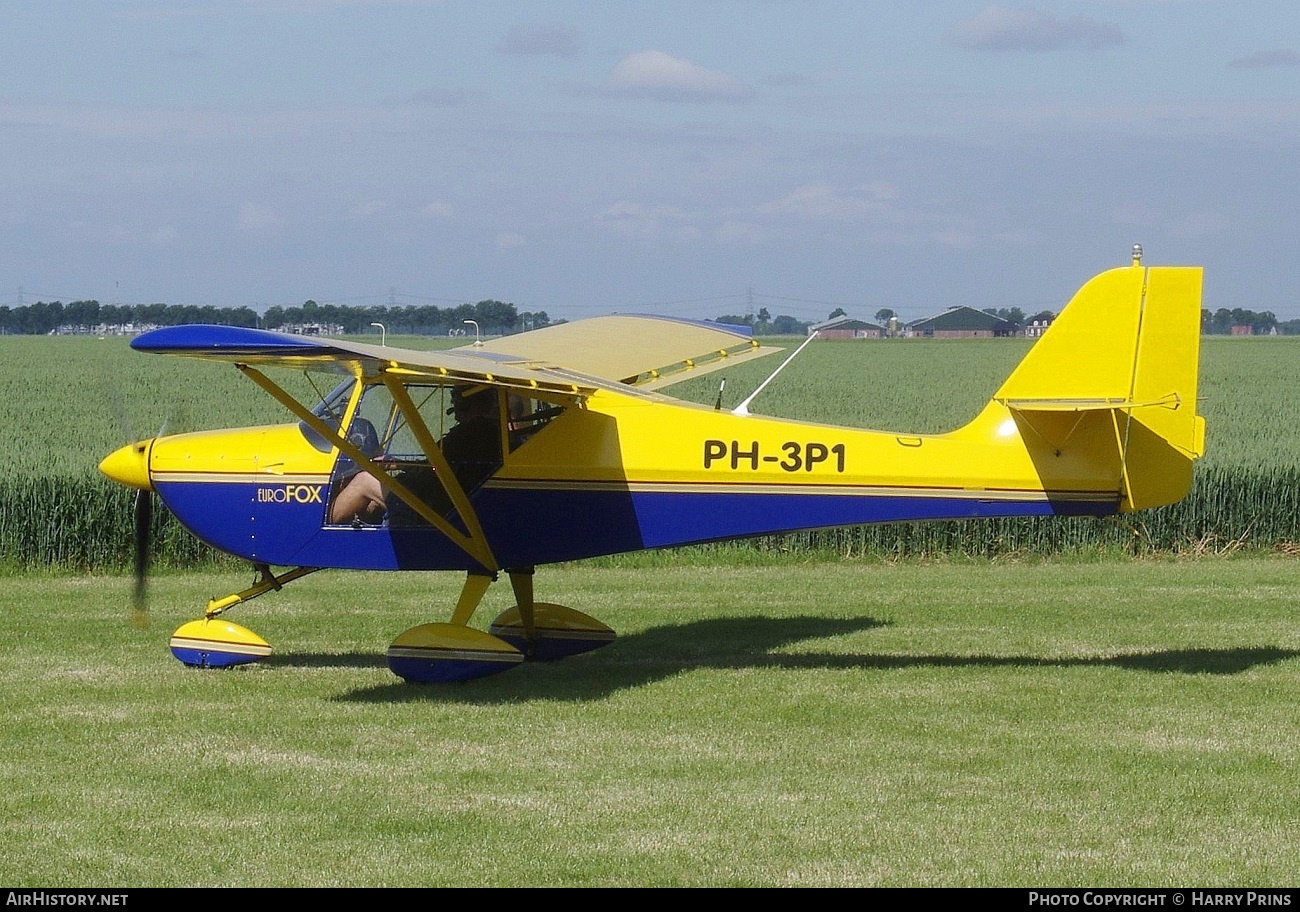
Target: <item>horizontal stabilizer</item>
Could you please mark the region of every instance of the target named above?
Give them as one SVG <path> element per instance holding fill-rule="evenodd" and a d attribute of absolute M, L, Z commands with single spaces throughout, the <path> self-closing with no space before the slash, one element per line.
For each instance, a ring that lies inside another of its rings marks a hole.
<path fill-rule="evenodd" d="M 1181 404 L 1180 397 L 1174 392 L 1161 399 L 1142 401 L 1106 398 L 1090 399 L 1007 399 L 999 400 L 1010 410 L 1024 412 L 1072 412 L 1110 410 L 1129 410 L 1137 408 L 1158 407 L 1177 409 Z"/>

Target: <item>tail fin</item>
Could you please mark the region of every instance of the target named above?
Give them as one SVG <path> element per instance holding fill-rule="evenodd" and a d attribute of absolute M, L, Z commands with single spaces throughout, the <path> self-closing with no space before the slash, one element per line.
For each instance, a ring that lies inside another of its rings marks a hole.
<path fill-rule="evenodd" d="M 1080 448 L 1107 458 L 1118 469 L 1121 512 L 1178 502 L 1191 488 L 1192 462 L 1204 452 L 1204 419 L 1196 414 L 1201 308 L 1202 269 L 1195 267 L 1143 267 L 1136 258 L 1132 266 L 1108 271 L 1089 281 L 1064 309 L 993 398 L 1011 412 L 1031 449 L 1046 447 L 1058 458 L 1067 447 L 1078 453 Z"/>

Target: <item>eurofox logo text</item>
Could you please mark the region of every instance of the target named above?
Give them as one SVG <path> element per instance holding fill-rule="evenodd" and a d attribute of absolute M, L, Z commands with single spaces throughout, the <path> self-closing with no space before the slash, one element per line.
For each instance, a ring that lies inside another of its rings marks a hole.
<path fill-rule="evenodd" d="M 322 485 L 288 484 L 280 487 L 262 487 L 257 489 L 257 503 L 288 503 L 301 504 L 322 503 L 321 493 Z"/>

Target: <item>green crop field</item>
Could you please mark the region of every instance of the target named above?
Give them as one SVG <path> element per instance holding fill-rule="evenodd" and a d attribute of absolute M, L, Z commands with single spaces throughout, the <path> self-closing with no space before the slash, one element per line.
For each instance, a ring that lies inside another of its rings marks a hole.
<path fill-rule="evenodd" d="M 228 365 L 132 352 L 124 339 L 0 336 L 0 384 L 12 401 L 8 431 L 0 447 L 7 470 L 0 482 L 0 565 L 19 568 L 61 566 L 85 569 L 123 567 L 129 558 L 130 494 L 100 478 L 94 467 L 103 455 L 131 439 L 167 432 L 287 421 L 287 412 Z M 752 546 L 824 550 L 839 554 L 904 555 L 954 551 L 985 554 L 1135 547 L 1187 551 L 1290 547 L 1300 539 L 1300 392 L 1287 382 L 1300 354 L 1300 340 L 1286 337 L 1239 338 L 1206 337 L 1202 349 L 1201 413 L 1207 417 L 1207 455 L 1198 466 L 1195 488 L 1185 503 L 1135 516 L 1130 525 L 1076 520 L 1008 520 L 986 523 L 902 524 L 804 534 Z M 949 431 L 974 416 L 1032 343 L 1021 340 L 833 340 L 809 345 L 751 405 L 754 412 L 798 419 L 918 433 Z M 783 354 L 680 384 L 667 392 L 693 401 L 713 403 L 725 378 L 724 407 L 733 407 L 782 362 Z M 211 556 L 160 515 L 159 561 L 184 566 Z M 276 373 L 278 378 L 305 399 L 332 386 L 333 377 Z M 445 347 L 447 339 L 393 338 L 393 345 L 421 348 Z M 791 350 L 802 340 L 781 340 Z"/>

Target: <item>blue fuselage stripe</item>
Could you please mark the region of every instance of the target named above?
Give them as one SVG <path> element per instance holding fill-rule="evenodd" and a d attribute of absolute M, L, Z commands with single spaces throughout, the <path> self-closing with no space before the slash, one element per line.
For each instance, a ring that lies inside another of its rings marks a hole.
<path fill-rule="evenodd" d="M 912 494 L 901 490 L 848 495 L 821 488 L 812 493 L 748 492 L 738 485 L 717 493 L 702 486 L 659 486 L 646 490 L 586 487 L 575 484 L 551 488 L 516 486 L 480 489 L 472 499 L 493 554 L 503 567 L 530 566 L 630 551 L 794 531 L 900 521 L 1060 515 L 1108 515 L 1116 512 L 1117 500 L 1087 496 L 1044 498 L 1041 494 L 981 496 L 971 493 L 928 490 Z M 268 564 L 381 569 L 469 569 L 475 562 L 438 531 L 424 525 L 405 528 L 324 526 L 326 497 L 303 486 L 295 497 L 270 499 L 265 484 L 170 482 L 158 479 L 155 487 L 170 510 L 200 538 L 227 552 Z"/>

